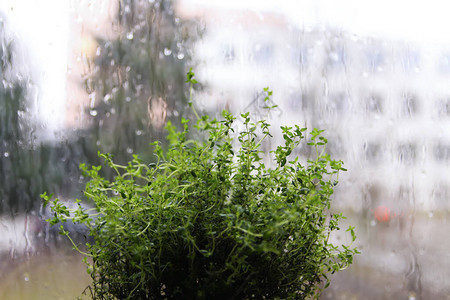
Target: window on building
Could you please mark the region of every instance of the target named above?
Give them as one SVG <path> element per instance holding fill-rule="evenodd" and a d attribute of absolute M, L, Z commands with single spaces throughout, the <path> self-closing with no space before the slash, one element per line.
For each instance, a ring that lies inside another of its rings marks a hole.
<path fill-rule="evenodd" d="M 448 98 L 442 98 L 437 101 L 436 102 L 436 111 L 438 116 L 441 117 L 446 117 L 450 116 L 450 98 L 446 97 Z"/>
<path fill-rule="evenodd" d="M 432 199 L 434 200 L 434 204 L 436 207 L 436 209 L 447 209 L 450 207 L 449 203 L 450 197 L 450 189 L 448 185 L 449 184 L 441 183 L 443 182 L 439 183 L 433 188 L 432 193 Z"/>
<path fill-rule="evenodd" d="M 346 62 L 346 53 L 345 48 L 343 45 L 331 46 L 327 54 L 327 67 L 332 69 L 335 68 L 340 68 L 345 66 Z"/>
<path fill-rule="evenodd" d="M 382 97 L 376 94 L 372 94 L 366 99 L 365 104 L 365 111 L 369 114 L 381 114 L 383 111 L 383 101 Z"/>
<path fill-rule="evenodd" d="M 375 142 L 365 142 L 364 145 L 364 149 L 366 160 L 371 163 L 374 163 L 379 161 L 381 157 L 381 147 L 379 143 Z"/>
<path fill-rule="evenodd" d="M 305 93 L 297 92 L 293 92 L 290 96 L 288 102 L 289 107 L 294 110 L 299 111 L 306 111 L 308 108 L 308 102 L 309 96 Z"/>
<path fill-rule="evenodd" d="M 224 62 L 229 63 L 234 61 L 235 59 L 235 51 L 233 45 L 229 44 L 222 46 L 222 56 L 224 60 Z"/>
<path fill-rule="evenodd" d="M 273 59 L 274 52 L 273 47 L 269 44 L 258 44 L 260 43 L 253 45 L 253 51 L 252 51 L 254 62 L 258 64 L 259 65 L 266 65 L 271 63 Z"/>
<path fill-rule="evenodd" d="M 436 161 L 440 162 L 449 161 L 450 157 L 450 146 L 447 142 L 447 144 L 439 142 L 439 143 L 436 144 L 433 149 L 433 156 Z"/>
<path fill-rule="evenodd" d="M 328 104 L 330 112 L 338 113 L 346 110 L 348 100 L 348 96 L 345 92 L 340 92 L 329 96 L 328 100 Z"/>
<path fill-rule="evenodd" d="M 401 95 L 401 103 L 400 112 L 401 116 L 411 117 L 411 116 L 415 115 L 418 111 L 418 98 L 415 94 L 407 92 L 406 92 Z"/>
<path fill-rule="evenodd" d="M 308 50 L 305 48 L 299 46 L 291 49 L 291 60 L 293 64 L 302 66 L 306 66 L 308 62 Z"/>
<path fill-rule="evenodd" d="M 401 164 L 406 165 L 412 165 L 415 163 L 416 157 L 416 147 L 415 145 L 410 143 L 405 143 L 407 144 L 400 144 L 397 149 L 398 155 L 398 160 Z"/>
<path fill-rule="evenodd" d="M 384 55 L 381 50 L 374 47 L 375 48 L 371 48 L 366 51 L 366 57 L 369 71 L 371 72 L 375 72 L 380 70 L 382 69 L 385 62 L 385 58 Z"/>
<path fill-rule="evenodd" d="M 442 74 L 446 74 L 446 75 L 450 74 L 450 53 L 446 52 L 448 53 L 443 53 L 439 58 L 437 64 L 437 70 Z"/>
<path fill-rule="evenodd" d="M 400 56 L 401 66 L 404 72 L 408 73 L 412 72 L 416 72 L 420 71 L 420 55 L 418 51 L 413 49 L 407 48 Z"/>

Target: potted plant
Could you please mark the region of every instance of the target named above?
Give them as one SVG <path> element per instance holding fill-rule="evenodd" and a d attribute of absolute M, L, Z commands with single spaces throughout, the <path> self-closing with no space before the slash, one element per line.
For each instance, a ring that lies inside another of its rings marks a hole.
<path fill-rule="evenodd" d="M 330 202 L 339 171 L 343 171 L 342 162 L 331 159 L 324 151 L 327 141 L 320 130 L 314 129 L 308 134 L 304 127 L 281 127 L 284 143 L 269 153 L 274 160 L 271 167 L 264 165 L 261 145 L 271 137 L 268 123 L 263 120 L 253 122 L 248 113 L 241 115 L 240 130 L 236 130 L 236 118 L 224 110 L 221 120 L 210 120 L 208 116 L 201 117 L 193 127 L 205 137 L 203 141 L 188 138 L 191 128 L 188 120 L 182 119 L 183 130 L 177 130 L 172 124 L 167 125 L 169 146 L 165 149 L 157 142 L 153 143 L 157 163 L 146 164 L 135 155 L 127 165 L 116 164 L 110 154 L 100 154 L 106 164 L 116 175 L 110 180 L 101 176 L 101 166 L 80 165 L 84 176 L 89 178 L 83 193 L 94 205 L 96 213 L 92 213 L 82 207 L 80 199 L 78 209 L 71 211 L 51 195 L 43 194 L 44 205 L 50 204 L 55 217 L 48 221 L 53 225 L 70 219 L 87 227 L 94 242 L 87 245 L 86 260 L 93 281 L 90 289 L 94 299 L 302 299 L 316 297 L 330 284 L 327 275 L 348 267 L 358 250 L 348 245 L 334 245 L 329 242 L 330 233 L 339 229 L 338 222 L 344 216 L 330 212 Z M 303 143 L 312 148 L 314 156 L 303 162 L 291 154 Z M 196 83 L 192 69 L 186 77 L 191 86 Z M 356 236 L 351 226 L 348 230 L 354 242 Z M 61 226 L 62 233 L 70 238 L 69 233 Z"/>

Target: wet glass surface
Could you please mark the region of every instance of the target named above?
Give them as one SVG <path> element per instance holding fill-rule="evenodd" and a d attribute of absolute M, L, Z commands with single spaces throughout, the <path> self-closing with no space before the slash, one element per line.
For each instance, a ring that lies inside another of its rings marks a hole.
<path fill-rule="evenodd" d="M 41 206 L 39 195 L 45 191 L 53 192 L 69 205 L 79 196 L 84 182 L 78 167 L 78 163 L 101 164 L 96 151 L 112 152 L 119 162 L 126 162 L 134 153 L 151 162 L 148 143 L 164 138 L 163 127 L 169 120 L 177 124 L 181 116 L 188 118 L 185 73 L 192 66 L 201 84 L 193 94 L 201 110 L 214 115 L 225 109 L 238 113 L 250 110 L 254 114 L 263 114 L 261 99 L 263 88 L 270 86 L 279 109 L 269 115 L 273 128 L 289 124 L 325 129 L 331 155 L 344 161 L 348 172 L 342 174 L 336 192 L 333 210 L 342 212 L 349 218 L 344 222 L 355 226 L 361 253 L 350 268 L 331 277 L 332 283 L 321 299 L 450 299 L 448 241 L 450 183 L 448 179 L 450 134 L 449 41 L 442 28 L 444 7 L 409 4 L 409 13 L 405 15 L 401 6 L 387 6 L 386 1 L 363 6 L 345 1 L 338 5 L 331 1 L 287 1 L 280 3 L 263 2 L 182 0 L 40 1 L 38 5 L 26 1 L 5 0 L 0 5 L 0 299 L 75 299 L 90 282 L 84 265 L 68 243 L 43 221 L 51 214 Z M 83 228 L 67 224 L 79 244 L 85 241 Z M 415 26 L 418 18 L 427 20 L 427 25 Z M 349 238 L 343 234 L 332 238 L 342 240 Z"/>

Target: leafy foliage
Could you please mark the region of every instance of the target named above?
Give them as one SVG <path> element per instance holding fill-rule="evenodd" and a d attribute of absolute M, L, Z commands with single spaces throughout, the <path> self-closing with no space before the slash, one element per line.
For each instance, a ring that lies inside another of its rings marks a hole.
<path fill-rule="evenodd" d="M 327 274 L 342 270 L 350 264 L 357 250 L 346 245 L 339 246 L 329 243 L 330 233 L 339 229 L 338 222 L 343 215 L 330 213 L 330 203 L 338 173 L 345 170 L 341 161 L 332 160 L 325 150 L 327 140 L 321 135 L 322 131 L 313 129 L 308 135 L 306 129 L 298 126 L 281 128 L 285 142 L 270 153 L 273 163 L 272 167 L 266 166 L 260 148 L 266 139 L 271 139 L 270 124 L 263 120 L 254 122 L 246 112 L 239 123 L 231 113 L 224 111 L 222 120 L 210 120 L 208 116 L 202 116 L 192 128 L 188 119 L 181 119 L 182 129 L 178 130 L 172 123 L 167 124 L 169 146 L 165 151 L 158 142 L 153 144 L 157 162 L 149 165 L 140 160 L 136 154 L 127 165 L 116 164 L 111 154 L 100 154 L 108 168 L 116 174 L 112 181 L 101 176 L 102 167 L 81 165 L 84 177 L 90 177 L 83 194 L 95 204 L 96 210 L 94 214 L 83 208 L 78 200 L 79 208 L 72 212 L 56 199 L 51 207 L 55 217 L 49 221 L 53 224 L 71 219 L 88 227 L 95 243 L 88 245 L 88 270 L 93 280 L 91 290 L 95 299 L 302 299 L 319 296 L 321 289 L 329 284 Z M 315 150 L 316 156 L 301 164 L 299 157 L 292 157 L 293 151 L 304 143 Z M 205 138 L 203 142 L 187 138 L 193 130 L 202 133 Z M 46 206 L 53 197 L 44 193 L 42 197 Z M 194 85 L 193 73 L 188 73 L 188 83 Z M 355 235 L 351 226 L 349 230 L 354 241 Z M 69 236 L 69 232 L 62 229 L 62 233 Z"/>

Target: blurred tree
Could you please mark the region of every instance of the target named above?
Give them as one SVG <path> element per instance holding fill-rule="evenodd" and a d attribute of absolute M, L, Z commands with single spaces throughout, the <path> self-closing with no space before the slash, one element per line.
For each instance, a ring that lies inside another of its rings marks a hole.
<path fill-rule="evenodd" d="M 11 38 L 6 36 L 5 22 L 0 17 L 0 214 L 10 213 L 14 215 L 20 212 L 32 210 L 36 205 L 39 195 L 45 187 L 47 182 L 58 183 L 60 176 L 53 176 L 51 181 L 47 180 L 50 165 L 48 163 L 50 149 L 41 151 L 41 147 L 36 146 L 33 136 L 32 126 L 28 118 L 27 105 L 27 93 L 26 89 L 27 79 L 26 75 L 18 71 L 15 48 Z M 43 161 L 47 161 L 47 166 L 44 166 Z"/>
<path fill-rule="evenodd" d="M 5 22 L 0 14 L 0 214 L 9 214 L 14 216 L 20 213 L 36 212 L 40 206 L 40 194 L 45 191 L 49 191 L 59 194 L 71 195 L 76 189 L 79 179 L 78 162 L 85 159 L 85 155 L 79 146 L 68 141 L 62 141 L 51 143 L 43 143 L 36 139 L 35 132 L 38 125 L 31 116 L 31 104 L 29 100 L 31 95 L 28 91 L 28 86 L 32 86 L 28 69 L 24 69 L 24 62 L 19 61 L 19 54 L 17 45 L 7 33 Z"/>
<path fill-rule="evenodd" d="M 114 154 L 117 161 L 123 163 L 129 160 L 131 153 L 135 153 L 146 159 L 150 159 L 149 143 L 156 139 L 164 139 L 161 134 L 168 118 L 176 123 L 187 105 L 185 93 L 185 65 L 189 56 L 187 50 L 197 32 L 192 32 L 194 26 L 190 26 L 175 15 L 172 1 L 166 0 L 145 1 L 131 0 L 120 0 L 115 22 L 115 37 L 111 40 L 97 37 L 98 47 L 97 56 L 90 67 L 91 73 L 84 82 L 85 88 L 91 98 L 91 107 L 87 110 L 91 123 L 83 136 L 85 145 L 89 148 L 89 161 L 96 162 L 97 150 Z"/>
<path fill-rule="evenodd" d="M 3 213 L 9 212 L 13 214 L 19 211 L 28 210 L 32 205 L 33 198 L 41 187 L 42 179 L 36 172 L 37 168 L 36 163 L 39 158 L 39 153 L 34 151 L 27 136 L 31 132 L 25 119 L 26 113 L 26 83 L 14 68 L 15 58 L 14 46 L 11 40 L 6 37 L 4 21 L 0 18 L 0 137 L 0 198 L 1 202 L 0 212 Z"/>
<path fill-rule="evenodd" d="M 23 212 L 36 211 L 40 205 L 39 194 L 45 191 L 72 198 L 77 195 L 80 182 L 78 166 L 80 162 L 100 164 L 96 151 L 109 152 L 115 155 L 117 161 L 122 163 L 129 160 L 131 153 L 136 153 L 147 160 L 151 159 L 149 145 L 155 139 L 164 140 L 162 131 L 168 119 L 178 124 L 179 116 L 183 114 L 187 103 L 185 94 L 185 65 L 189 56 L 188 49 L 197 33 L 196 28 L 177 18 L 171 1 L 167 0 L 141 1 L 137 0 L 119 0 L 118 11 L 113 26 L 116 30 L 113 39 L 96 38 L 99 46 L 98 54 L 90 66 L 91 71 L 84 83 L 86 90 L 91 98 L 91 105 L 87 110 L 89 125 L 72 139 L 50 143 L 43 143 L 35 138 L 34 132 L 37 125 L 30 118 L 27 86 L 30 82 L 30 74 L 19 74 L 17 66 L 17 52 L 11 39 L 6 38 L 4 22 L 0 20 L 0 214 L 9 213 L 14 215 Z"/>

